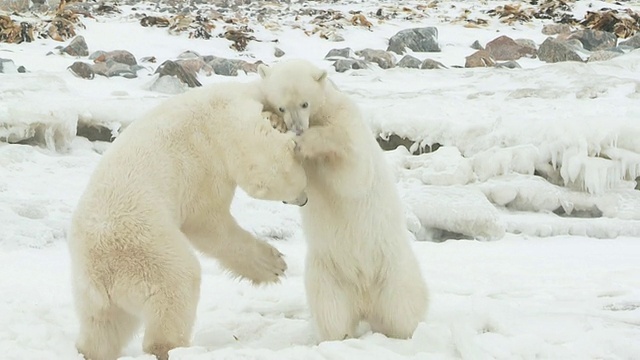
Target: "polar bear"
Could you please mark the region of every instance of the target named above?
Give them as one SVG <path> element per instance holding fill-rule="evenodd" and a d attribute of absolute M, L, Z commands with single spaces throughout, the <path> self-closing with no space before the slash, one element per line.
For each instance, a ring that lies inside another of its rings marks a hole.
<path fill-rule="evenodd" d="M 165 360 L 170 349 L 189 344 L 199 296 L 200 280 L 200 265 L 191 247 L 217 259 L 229 272 L 258 284 L 277 282 L 287 267 L 280 252 L 266 242 L 257 239 L 238 225 L 229 210 L 237 185 L 254 198 L 270 200 L 287 200 L 297 198 L 307 185 L 303 167 L 294 155 L 294 135 L 277 132 L 263 115 L 258 85 L 254 82 L 220 84 L 196 90 L 171 98 L 125 129 L 105 153 L 94 171 L 73 215 L 69 239 L 74 295 L 80 326 L 76 348 L 89 360 L 114 360 L 137 329 L 141 319 L 145 327 L 143 350 Z"/>
<path fill-rule="evenodd" d="M 297 151 L 306 170 L 308 204 L 301 208 L 302 224 L 308 245 L 305 269 L 305 286 L 310 309 L 321 341 L 343 339 L 353 336 L 359 322 L 366 319 L 372 330 L 396 338 L 409 338 L 426 315 L 428 300 L 427 288 L 416 257 L 412 250 L 403 210 L 393 176 L 381 150 L 364 121 L 356 104 L 336 88 L 327 77 L 327 72 L 306 61 L 297 59 L 278 63 L 271 67 L 259 66 L 262 90 L 269 108 L 277 109 L 287 129 L 297 134 Z"/>

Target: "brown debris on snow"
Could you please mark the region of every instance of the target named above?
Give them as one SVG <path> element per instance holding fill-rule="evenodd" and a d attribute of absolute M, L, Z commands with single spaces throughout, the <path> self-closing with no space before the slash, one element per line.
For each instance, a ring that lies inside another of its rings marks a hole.
<path fill-rule="evenodd" d="M 253 30 L 246 26 L 243 26 L 238 28 L 228 28 L 221 36 L 233 42 L 232 46 L 230 47 L 238 51 L 244 51 L 246 48 L 249 42 L 257 39 L 248 33 L 253 32 Z"/>
<path fill-rule="evenodd" d="M 618 38 L 628 38 L 640 31 L 640 13 L 634 11 L 630 9 L 626 9 L 624 12 L 606 9 L 601 11 L 595 12 L 588 11 L 584 19 L 580 24 L 590 29 L 615 33 Z"/>
<path fill-rule="evenodd" d="M 4 15 L 0 15 L 0 42 L 15 43 L 30 42 L 34 40 L 34 32 L 33 25 L 25 22 L 18 23 L 14 21 L 8 16 Z"/>

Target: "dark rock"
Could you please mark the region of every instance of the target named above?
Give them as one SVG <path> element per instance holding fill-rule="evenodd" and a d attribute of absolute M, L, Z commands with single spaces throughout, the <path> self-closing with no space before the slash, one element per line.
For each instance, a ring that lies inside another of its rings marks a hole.
<path fill-rule="evenodd" d="M 213 69 L 214 74 L 225 76 L 238 76 L 238 70 L 241 70 L 243 66 L 246 62 L 241 60 L 228 59 L 224 58 L 215 58 L 207 64 Z"/>
<path fill-rule="evenodd" d="M 411 55 L 405 55 L 396 65 L 397 67 L 406 68 L 412 68 L 419 69 L 422 63 L 419 59 Z"/>
<path fill-rule="evenodd" d="M 376 63 L 380 68 L 385 69 L 394 68 L 396 61 L 395 56 L 391 53 L 387 51 L 367 48 L 356 52 L 356 55 L 363 57 L 366 62 L 372 63 Z"/>
<path fill-rule="evenodd" d="M 9 74 L 13 74 L 18 73 L 18 71 L 14 62 L 10 59 L 4 59 L 0 58 L 0 73 Z"/>
<path fill-rule="evenodd" d="M 285 55 L 285 52 L 279 48 L 276 47 L 274 50 L 274 56 L 278 58 L 279 58 Z"/>
<path fill-rule="evenodd" d="M 105 52 L 101 54 L 96 58 L 95 57 L 94 62 L 104 62 L 113 61 L 117 63 L 125 64 L 130 66 L 137 65 L 136 57 L 131 53 L 125 50 L 114 50 L 116 51 Z"/>
<path fill-rule="evenodd" d="M 627 39 L 627 40 L 620 42 L 619 46 L 626 46 L 630 47 L 634 49 L 640 48 L 640 33 L 638 33 L 632 37 Z"/>
<path fill-rule="evenodd" d="M 543 26 L 542 30 L 542 34 L 547 35 L 554 35 L 558 34 L 569 33 L 572 31 L 572 27 L 568 24 L 559 23 L 555 23 L 553 24 L 547 24 Z"/>
<path fill-rule="evenodd" d="M 538 55 L 539 59 L 546 62 L 551 63 L 566 61 L 578 61 L 582 62 L 581 58 L 566 42 L 554 39 L 549 37 L 542 43 L 538 50 Z"/>
<path fill-rule="evenodd" d="M 73 74 L 77 77 L 90 80 L 95 77 L 95 73 L 90 64 L 83 62 L 77 61 L 67 68 L 71 71 L 72 75 Z"/>
<path fill-rule="evenodd" d="M 608 50 L 599 50 L 592 53 L 591 54 L 588 59 L 587 62 L 591 62 L 604 61 L 612 59 L 621 55 L 622 55 L 620 52 Z"/>
<path fill-rule="evenodd" d="M 494 66 L 497 68 L 503 68 L 512 69 L 521 68 L 521 67 L 516 61 L 512 60 L 504 62 L 500 63 L 498 63 Z"/>
<path fill-rule="evenodd" d="M 477 50 L 484 50 L 484 48 L 477 39 L 471 44 L 471 48 Z"/>
<path fill-rule="evenodd" d="M 99 51 L 95 51 L 89 55 L 88 59 L 90 60 L 94 60 L 107 53 L 105 52 L 107 51 L 97 50 Z"/>
<path fill-rule="evenodd" d="M 535 55 L 535 51 L 528 47 L 525 47 L 517 43 L 513 39 L 503 35 L 487 43 L 485 49 L 491 56 L 494 60 L 516 60 L 524 56 L 532 57 Z"/>
<path fill-rule="evenodd" d="M 180 59 L 191 59 L 202 58 L 202 56 L 196 52 L 191 50 L 187 50 L 180 54 L 177 58 Z"/>
<path fill-rule="evenodd" d="M 409 151 L 411 151 L 411 147 L 415 145 L 415 141 L 399 136 L 395 134 L 391 134 L 386 137 L 378 136 L 376 139 L 380 147 L 385 151 L 394 150 L 400 146 L 404 147 Z M 438 143 L 434 143 L 434 144 L 423 147 L 424 146 L 417 146 L 412 153 L 414 155 L 418 155 L 424 153 L 429 153 L 438 150 L 442 145 Z"/>
<path fill-rule="evenodd" d="M 341 73 L 353 69 L 366 69 L 369 67 L 365 61 L 356 59 L 337 59 L 333 64 L 336 71 Z"/>
<path fill-rule="evenodd" d="M 27 72 L 25 67 L 23 66 L 19 66 L 17 69 L 18 73 L 25 73 Z"/>
<path fill-rule="evenodd" d="M 447 69 L 447 67 L 441 63 L 435 60 L 431 59 L 425 59 L 422 63 L 420 67 L 422 69 Z"/>
<path fill-rule="evenodd" d="M 404 53 L 406 48 L 408 48 L 415 52 L 441 52 L 438 42 L 438 31 L 436 27 L 425 27 L 423 28 L 415 28 L 403 30 L 397 33 L 389 39 L 389 45 L 386 51 L 392 51 L 400 55 Z"/>
<path fill-rule="evenodd" d="M 617 38 L 615 34 L 603 31 L 587 29 L 577 31 L 570 34 L 567 39 L 576 39 L 580 41 L 585 49 L 590 51 L 601 50 L 609 48 L 615 47 L 617 42 Z"/>
<path fill-rule="evenodd" d="M 348 48 L 334 49 L 330 50 L 325 56 L 324 59 L 331 60 L 336 60 L 341 58 L 343 59 L 347 58 L 351 58 L 353 54 L 354 54 L 352 49 L 347 47 Z"/>
<path fill-rule="evenodd" d="M 495 64 L 495 60 L 491 56 L 489 52 L 485 50 L 479 50 L 471 55 L 466 57 L 465 68 L 486 67 L 493 67 Z"/>
<path fill-rule="evenodd" d="M 106 62 L 108 68 L 107 73 L 107 77 L 112 77 L 119 76 L 127 78 L 136 78 L 137 74 L 132 70 L 130 66 L 126 64 L 113 61 Z"/>
<path fill-rule="evenodd" d="M 100 126 L 92 124 L 88 124 L 80 122 L 78 122 L 76 135 L 87 138 L 91 141 L 100 141 L 109 142 L 113 141 L 114 137 L 112 131 L 104 126 Z"/>
<path fill-rule="evenodd" d="M 85 40 L 83 36 L 79 35 L 74 37 L 68 46 L 67 46 L 62 49 L 62 52 L 68 54 L 72 56 L 88 56 L 89 54 L 88 47 Z"/>
<path fill-rule="evenodd" d="M 160 77 L 167 76 L 175 76 L 181 81 L 186 84 L 190 87 L 197 87 L 202 85 L 197 79 L 195 73 L 189 72 L 177 63 L 171 60 L 167 60 L 160 65 L 157 69 L 155 73 L 159 74 Z"/>
<path fill-rule="evenodd" d="M 176 61 L 179 65 L 186 69 L 189 73 L 199 73 L 200 71 L 204 72 L 206 76 L 210 76 L 214 72 L 213 68 L 202 59 L 203 58 L 197 57 L 199 58 L 180 59 Z"/>

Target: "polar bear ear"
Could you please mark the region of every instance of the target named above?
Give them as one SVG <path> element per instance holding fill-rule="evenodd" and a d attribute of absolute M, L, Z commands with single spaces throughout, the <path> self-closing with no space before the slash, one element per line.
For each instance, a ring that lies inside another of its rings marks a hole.
<path fill-rule="evenodd" d="M 263 64 L 259 64 L 257 70 L 258 73 L 262 79 L 264 79 L 268 77 L 271 71 L 271 70 L 267 65 Z"/>
<path fill-rule="evenodd" d="M 324 81 L 327 77 L 327 73 L 328 74 L 326 70 L 320 70 L 314 75 L 314 79 L 319 82 L 320 82 Z"/>

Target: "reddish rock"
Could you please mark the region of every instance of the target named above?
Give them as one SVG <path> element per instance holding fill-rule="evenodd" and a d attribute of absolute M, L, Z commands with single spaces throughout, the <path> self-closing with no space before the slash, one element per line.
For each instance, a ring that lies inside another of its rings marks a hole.
<path fill-rule="evenodd" d="M 487 43 L 485 50 L 490 54 L 493 59 L 502 61 L 505 60 L 517 60 L 524 56 L 533 57 L 535 56 L 535 50 L 519 44 L 514 40 L 506 36 L 501 36 Z"/>
<path fill-rule="evenodd" d="M 483 67 L 493 67 L 496 63 L 489 52 L 485 50 L 479 50 L 471 55 L 466 57 L 465 68 Z"/>

